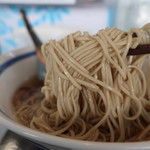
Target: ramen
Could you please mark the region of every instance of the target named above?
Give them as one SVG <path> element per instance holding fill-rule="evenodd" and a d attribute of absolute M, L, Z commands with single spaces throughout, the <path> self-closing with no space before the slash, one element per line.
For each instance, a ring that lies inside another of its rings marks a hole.
<path fill-rule="evenodd" d="M 87 32 L 82 33 L 78 31 L 67 36 L 63 39 L 59 41 L 52 40 L 42 46 L 42 53 L 46 62 L 46 74 L 43 86 L 35 86 L 35 89 L 31 92 L 28 87 L 24 90 L 27 95 L 22 102 L 22 96 L 20 96 L 21 90 L 16 92 L 14 101 L 20 102 L 16 108 L 16 115 L 21 123 L 30 128 L 49 134 L 73 139 L 95 141 L 111 142 L 134 141 L 150 140 L 150 90 L 150 81 L 149 77 L 150 69 L 150 57 L 145 55 L 135 56 L 127 56 L 128 50 L 136 48 L 139 45 L 150 43 L 150 25 L 148 24 L 139 29 L 132 29 L 128 32 L 124 32 L 116 28 L 108 28 L 101 30 L 95 35 L 91 35 Z M 149 60 L 147 64 L 146 73 L 142 72 L 142 67 L 145 62 L 145 56 Z"/>

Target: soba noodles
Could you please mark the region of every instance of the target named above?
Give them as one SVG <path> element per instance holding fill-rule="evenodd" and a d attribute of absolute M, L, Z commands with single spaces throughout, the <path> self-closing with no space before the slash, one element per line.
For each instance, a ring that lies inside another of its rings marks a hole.
<path fill-rule="evenodd" d="M 86 32 L 76 32 L 67 36 L 63 39 L 59 41 L 52 40 L 42 46 L 42 52 L 46 62 L 46 73 L 44 85 L 41 92 L 45 95 L 43 99 L 37 101 L 38 93 L 34 94 L 21 105 L 17 110 L 17 116 L 21 122 L 23 124 L 33 129 L 38 130 L 53 135 L 81 140 L 98 141 L 108 141 L 112 142 L 150 140 L 150 76 L 150 56 L 148 57 L 143 55 L 137 56 L 127 56 L 128 51 L 131 47 L 133 49 L 142 44 L 150 44 L 150 24 L 146 24 L 143 28 L 137 29 L 132 29 L 128 32 L 124 32 L 116 28 L 108 28 L 101 30 L 95 35 L 93 36 Z M 142 69 L 146 59 L 149 59 L 146 71 L 146 77 Z"/>

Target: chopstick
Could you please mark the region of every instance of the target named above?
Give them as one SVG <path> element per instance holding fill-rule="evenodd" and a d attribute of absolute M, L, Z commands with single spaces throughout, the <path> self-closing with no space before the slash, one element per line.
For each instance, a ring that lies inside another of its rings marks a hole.
<path fill-rule="evenodd" d="M 28 31 L 34 44 L 36 48 L 36 53 L 40 61 L 44 64 L 45 64 L 45 61 L 42 55 L 41 51 L 41 47 L 42 43 L 38 36 L 37 35 L 34 31 L 30 23 L 29 22 L 27 16 L 26 18 L 26 14 L 24 10 L 22 9 L 20 9 L 20 12 L 22 16 L 23 20 Z"/>
<path fill-rule="evenodd" d="M 32 27 L 29 22 L 26 16 L 26 14 L 24 10 L 22 9 L 20 9 L 20 11 L 22 15 L 25 25 L 32 39 L 35 46 L 36 47 L 41 47 L 42 43 L 41 41 L 32 28 Z"/>
<path fill-rule="evenodd" d="M 128 56 L 133 55 L 139 55 L 150 54 L 150 44 L 146 44 L 148 45 L 140 45 L 138 46 L 134 49 L 129 49 L 127 56 L 128 54 Z"/>

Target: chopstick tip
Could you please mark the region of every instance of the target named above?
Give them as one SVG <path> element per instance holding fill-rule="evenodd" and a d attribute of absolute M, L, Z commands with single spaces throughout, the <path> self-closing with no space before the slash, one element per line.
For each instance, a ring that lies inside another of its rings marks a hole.
<path fill-rule="evenodd" d="M 21 8 L 20 9 L 20 13 L 24 15 L 25 14 L 25 10 Z"/>

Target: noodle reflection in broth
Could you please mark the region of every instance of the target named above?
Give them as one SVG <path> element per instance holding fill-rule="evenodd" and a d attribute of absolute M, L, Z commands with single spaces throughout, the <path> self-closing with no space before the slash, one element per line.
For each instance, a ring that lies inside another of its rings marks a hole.
<path fill-rule="evenodd" d="M 82 33 L 78 32 L 69 35 L 60 41 L 52 40 L 42 46 L 42 52 L 46 62 L 46 74 L 44 84 L 42 88 L 42 92 L 45 95 L 43 99 L 37 101 L 37 93 L 31 96 L 16 110 L 17 116 L 21 122 L 23 124 L 33 129 L 38 130 L 53 135 L 81 140 L 98 141 L 108 141 L 112 142 L 117 141 L 133 141 L 150 140 L 150 93 L 148 89 L 150 89 L 150 81 L 149 77 L 150 71 L 150 57 L 148 57 L 148 66 L 146 70 L 146 77 L 142 69 L 142 67 L 145 61 L 145 56 L 127 56 L 128 51 L 131 47 L 133 49 L 142 44 L 150 44 L 150 24 L 146 24 L 143 28 L 137 29 L 132 29 L 128 32 L 124 32 L 116 28 L 108 28 L 101 30 L 95 35 L 91 36 L 86 32 Z"/>

